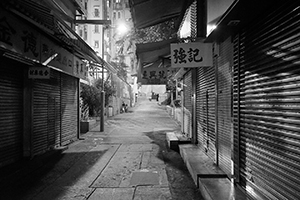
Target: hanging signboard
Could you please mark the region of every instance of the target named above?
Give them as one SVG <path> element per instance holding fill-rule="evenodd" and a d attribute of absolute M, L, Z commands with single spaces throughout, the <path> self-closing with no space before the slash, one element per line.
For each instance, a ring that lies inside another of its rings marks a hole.
<path fill-rule="evenodd" d="M 183 67 L 185 68 L 200 67 L 204 67 L 213 66 L 212 44 L 210 43 L 194 42 L 190 43 L 181 43 L 171 44 L 171 67 L 174 68 L 179 68 Z"/>

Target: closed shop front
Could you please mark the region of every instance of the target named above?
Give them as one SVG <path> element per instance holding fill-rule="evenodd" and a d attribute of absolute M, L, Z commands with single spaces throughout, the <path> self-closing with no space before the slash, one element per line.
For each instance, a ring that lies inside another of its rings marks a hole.
<path fill-rule="evenodd" d="M 71 142 L 77 139 L 78 133 L 78 78 L 73 77 L 52 69 L 51 68 L 50 79 L 37 79 L 33 81 L 33 132 L 32 151 L 33 155 L 42 153 L 52 148 L 69 144 Z"/>
<path fill-rule="evenodd" d="M 215 71 L 214 67 L 199 67 L 197 69 L 196 92 L 196 104 L 197 134 L 197 138 L 199 146 L 214 160 L 215 160 L 215 130 Z"/>
<path fill-rule="evenodd" d="M 219 44 L 219 56 L 215 58 L 217 61 L 217 70 L 218 68 L 217 77 L 217 106 L 217 126 L 218 142 L 217 141 L 218 152 L 219 166 L 230 178 L 231 172 L 231 150 L 233 142 L 233 129 L 232 106 L 232 77 L 231 79 L 233 60 L 233 45 L 231 41 L 231 36 L 224 41 Z"/>
<path fill-rule="evenodd" d="M 23 148 L 22 144 L 23 124 L 23 72 L 24 64 L 16 61 L 10 60 L 0 56 L 0 60 L 1 64 L 0 69 L 0 153 L 0 167 L 14 162 L 20 160 L 22 157 L 22 152 Z"/>
<path fill-rule="evenodd" d="M 234 120 L 235 152 L 236 174 L 239 175 L 239 183 L 253 198 L 258 199 L 257 195 L 261 195 L 267 197 L 267 199 L 300 199 L 300 195 L 299 191 L 300 185 L 300 101 L 300 26 L 299 1 L 288 1 L 281 4 L 282 7 L 278 7 L 274 9 L 270 9 L 270 13 L 264 13 L 264 17 L 256 20 L 246 28 L 241 31 L 235 38 L 234 53 L 235 57 L 234 74 Z"/>
<path fill-rule="evenodd" d="M 61 123 L 61 141 L 62 145 L 68 144 L 69 143 L 76 139 L 78 135 L 78 104 L 79 106 L 78 97 L 78 85 L 79 79 L 73 77 L 65 74 L 61 74 L 61 118 L 62 116 Z"/>
<path fill-rule="evenodd" d="M 44 152 L 56 146 L 60 146 L 60 133 L 61 135 L 60 126 L 61 117 L 60 114 L 60 104 L 61 100 L 60 83 L 60 73 L 54 70 L 50 70 L 50 79 L 34 79 L 32 83 L 33 87 L 33 123 L 32 131 L 32 155 L 36 155 Z"/>
<path fill-rule="evenodd" d="M 191 138 L 192 136 L 192 106 L 192 70 L 190 70 L 184 75 L 183 80 L 183 98 L 182 96 L 183 102 L 183 108 L 182 106 L 183 112 L 182 110 L 183 116 L 183 123 L 182 121 L 183 132 L 187 137 Z"/>

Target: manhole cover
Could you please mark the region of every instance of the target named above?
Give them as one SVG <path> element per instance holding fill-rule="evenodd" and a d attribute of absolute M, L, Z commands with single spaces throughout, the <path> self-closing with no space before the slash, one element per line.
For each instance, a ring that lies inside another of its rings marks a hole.
<path fill-rule="evenodd" d="M 133 172 L 130 182 L 130 186 L 145 185 L 159 185 L 159 173 L 156 171 L 148 171 L 143 170 L 145 171 L 139 171 Z"/>

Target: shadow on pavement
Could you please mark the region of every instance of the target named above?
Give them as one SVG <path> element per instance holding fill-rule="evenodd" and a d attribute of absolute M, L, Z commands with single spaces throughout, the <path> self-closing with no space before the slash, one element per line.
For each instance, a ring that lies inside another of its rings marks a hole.
<path fill-rule="evenodd" d="M 75 185 L 76 180 L 79 180 L 102 156 L 107 150 L 102 151 L 84 152 L 55 152 L 48 156 L 44 155 L 41 156 L 29 161 L 24 161 L 13 166 L 9 166 L 1 171 L 0 188 L 0 199 L 15 200 L 30 199 L 37 195 L 47 187 L 48 187 L 55 182 L 55 186 L 62 188 L 69 186 Z M 60 196 L 60 193 L 65 193 L 62 189 L 61 191 L 55 191 L 50 198 L 49 196 L 45 199 L 55 199 Z M 76 163 L 76 169 L 73 167 Z M 64 176 L 68 173 L 70 176 Z M 2 174 L 6 172 L 6 175 Z"/>
<path fill-rule="evenodd" d="M 148 136 L 153 142 L 153 143 L 158 145 L 160 149 L 157 157 L 165 162 L 166 166 L 166 170 L 173 200 L 181 200 L 184 196 L 184 200 L 202 200 L 204 199 L 201 194 L 199 189 L 195 185 L 191 176 L 184 162 L 179 153 L 168 148 L 166 137 L 166 132 L 170 132 L 170 130 L 159 130 L 161 131 L 148 132 L 144 132 L 146 136 Z"/>

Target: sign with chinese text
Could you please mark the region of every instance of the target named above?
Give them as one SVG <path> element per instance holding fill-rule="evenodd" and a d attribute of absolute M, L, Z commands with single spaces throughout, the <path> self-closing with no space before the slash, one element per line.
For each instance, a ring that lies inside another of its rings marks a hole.
<path fill-rule="evenodd" d="M 171 44 L 171 67 L 174 68 L 179 68 L 183 67 L 187 68 L 194 67 L 202 67 L 213 66 L 212 44 L 210 43 L 192 42 L 194 43 L 181 43 Z"/>
<path fill-rule="evenodd" d="M 176 70 L 169 67 L 157 67 L 157 65 L 153 64 L 152 66 L 148 67 L 142 67 L 140 75 L 140 76 L 137 81 L 144 85 L 166 85 L 168 80 L 167 77 Z"/>
<path fill-rule="evenodd" d="M 0 8 L 0 47 L 7 49 L 13 52 L 18 53 L 26 57 L 36 61 L 40 61 L 40 34 L 32 28 L 26 25 L 18 20 L 12 15 L 8 12 Z"/>
<path fill-rule="evenodd" d="M 31 79 L 50 79 L 50 68 L 46 67 L 30 67 L 28 71 L 28 78 Z"/>
<path fill-rule="evenodd" d="M 47 38 L 43 36 L 42 38 L 41 45 L 41 63 L 45 62 L 48 59 L 52 56 L 54 57 L 47 65 L 57 68 L 71 75 L 74 75 L 73 70 L 74 58 L 73 54 L 69 52 L 63 48 L 57 45 Z M 53 55 L 57 54 L 58 55 L 54 56 Z"/>
<path fill-rule="evenodd" d="M 88 80 L 88 67 L 85 62 L 84 62 L 80 59 L 75 56 L 74 57 L 74 74 L 75 76 L 84 80 Z"/>

